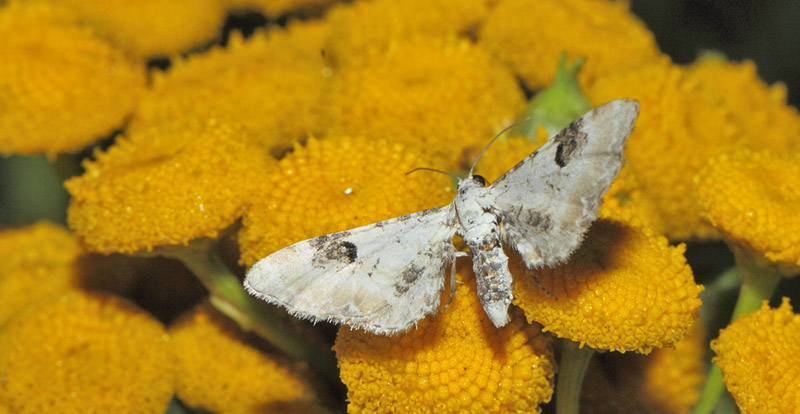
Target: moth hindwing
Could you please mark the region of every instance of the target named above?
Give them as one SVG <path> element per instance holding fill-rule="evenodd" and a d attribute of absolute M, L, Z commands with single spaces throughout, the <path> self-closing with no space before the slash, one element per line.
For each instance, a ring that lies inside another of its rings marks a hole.
<path fill-rule="evenodd" d="M 578 248 L 588 227 L 596 218 L 602 197 L 622 167 L 624 147 L 638 113 L 638 102 L 618 99 L 594 109 L 576 120 L 488 187 L 482 178 L 471 174 L 458 182 L 457 195 L 449 205 L 295 243 L 260 260 L 248 272 L 244 284 L 248 292 L 265 301 L 285 307 L 291 314 L 315 321 L 324 320 L 387 335 L 403 332 L 427 315 L 438 309 L 447 269 L 459 254 L 451 243 L 455 234 L 462 236 L 471 251 L 479 298 L 488 316 L 498 328 L 507 323 L 513 281 L 502 245 L 506 244 L 518 251 L 530 270 L 562 263 Z"/>

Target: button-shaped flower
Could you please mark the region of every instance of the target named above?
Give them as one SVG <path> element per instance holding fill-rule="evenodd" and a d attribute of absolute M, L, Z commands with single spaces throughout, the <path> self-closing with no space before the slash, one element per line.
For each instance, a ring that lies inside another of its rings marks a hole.
<path fill-rule="evenodd" d="M 725 239 L 737 252 L 757 261 L 760 265 L 775 269 L 787 276 L 800 272 L 800 162 L 800 156 L 796 153 L 776 153 L 768 151 L 752 151 L 744 149 L 711 159 L 708 164 L 697 176 L 695 180 L 699 202 L 703 210 L 703 216 L 722 233 Z"/>
<path fill-rule="evenodd" d="M 275 358 L 247 343 L 247 337 L 236 324 L 206 303 L 196 308 L 173 324 L 169 329 L 172 349 L 176 359 L 177 394 L 186 404 L 218 412 L 250 413 L 283 412 L 320 412 L 320 407 L 316 403 L 310 387 L 302 377 L 292 369 Z"/>
<path fill-rule="evenodd" d="M 11 2 L 0 9 L 0 81 L 0 153 L 44 153 L 54 155 L 60 152 L 76 151 L 107 135 L 120 126 L 133 110 L 143 92 L 145 84 L 145 70 L 143 65 L 129 58 L 106 41 L 92 33 L 90 28 L 78 25 L 72 15 L 59 5 L 34 2 Z"/>
<path fill-rule="evenodd" d="M 561 54 L 566 53 L 570 60 L 585 58 L 586 62 L 580 72 L 580 78 L 590 80 L 609 72 L 657 58 L 660 53 L 653 34 L 630 12 L 628 3 L 602 0 L 543 0 L 533 2 L 525 0 L 505 0 L 494 7 L 485 21 L 479 36 L 479 43 L 509 65 L 525 82 L 533 90 L 538 90 L 550 85 L 553 81 Z M 623 94 L 616 97 L 629 97 Z"/>
<path fill-rule="evenodd" d="M 11 412 L 22 414 L 85 412 L 163 413 L 174 392 L 175 381 L 172 355 L 169 351 L 166 331 L 158 321 L 125 300 L 106 294 L 74 291 L 57 299 L 29 307 L 9 321 L 0 333 L 0 404 L 9 407 Z"/>
<path fill-rule="evenodd" d="M 459 161 L 466 151 L 471 160 L 501 128 L 510 123 L 524 107 L 522 92 L 512 74 L 481 47 L 464 40 L 423 37 L 415 40 L 399 41 L 386 53 L 378 55 L 363 65 L 335 71 L 321 98 L 324 103 L 320 123 L 329 129 L 328 134 L 344 134 L 394 140 L 404 143 L 416 143 L 432 153 L 446 157 L 453 162 Z"/>
<path fill-rule="evenodd" d="M 714 360 L 722 370 L 724 383 L 733 396 L 741 412 L 750 414 L 767 413 L 798 413 L 800 397 L 800 315 L 793 313 L 788 298 L 784 298 L 780 308 L 770 309 L 765 300 L 760 309 L 740 318 L 721 331 L 719 337 L 710 344 L 716 355 Z"/>
<path fill-rule="evenodd" d="M 540 412 L 539 404 L 550 401 L 555 367 L 550 349 L 550 337 L 541 333 L 539 325 L 528 325 L 518 312 L 504 328 L 497 329 L 487 317 L 477 296 L 471 261 L 459 262 L 457 275 L 462 280 L 450 304 L 438 315 L 421 320 L 416 328 L 397 336 L 387 337 L 341 328 L 334 348 L 339 359 L 342 380 L 348 387 L 349 413 L 407 412 L 435 413 L 478 412 Z M 447 300 L 448 291 L 443 294 L 443 301 Z"/>
<path fill-rule="evenodd" d="M 68 215 L 68 223 L 90 250 L 104 253 L 150 251 L 157 247 L 187 244 L 191 240 L 205 237 L 214 238 L 243 214 L 246 205 L 263 173 L 265 165 L 275 162 L 253 139 L 243 127 L 212 117 L 156 125 L 119 139 L 108 151 L 96 153 L 96 160 L 84 163 L 86 171 L 82 176 L 70 179 L 65 184 L 72 197 Z"/>

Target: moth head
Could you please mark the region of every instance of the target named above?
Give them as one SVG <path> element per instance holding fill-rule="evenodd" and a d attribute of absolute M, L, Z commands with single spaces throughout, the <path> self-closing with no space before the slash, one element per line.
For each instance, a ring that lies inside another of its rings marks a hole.
<path fill-rule="evenodd" d="M 486 182 L 485 178 L 480 175 L 472 175 L 471 178 L 473 182 L 481 186 L 481 187 L 485 187 L 486 186 Z"/>

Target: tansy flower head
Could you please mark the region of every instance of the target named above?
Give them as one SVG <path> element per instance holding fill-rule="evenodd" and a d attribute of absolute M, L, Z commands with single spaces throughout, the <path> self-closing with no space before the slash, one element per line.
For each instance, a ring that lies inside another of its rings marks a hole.
<path fill-rule="evenodd" d="M 86 171 L 82 176 L 70 179 L 65 184 L 72 197 L 68 213 L 68 223 L 90 250 L 105 253 L 147 251 L 159 246 L 185 244 L 194 239 L 204 237 L 214 238 L 240 216 L 258 181 L 263 180 L 264 167 L 273 161 L 253 140 L 249 133 L 237 125 L 213 117 L 203 120 L 191 119 L 169 124 L 159 124 L 119 139 L 107 152 L 97 152 L 95 161 L 84 162 Z"/>
<path fill-rule="evenodd" d="M 800 151 L 800 116 L 796 108 L 786 104 L 786 85 L 779 83 L 768 87 L 758 76 L 755 65 L 751 60 L 739 63 L 731 62 L 716 56 L 705 56 L 687 68 L 691 79 L 695 80 L 702 85 L 703 93 L 713 98 L 716 104 L 730 111 L 733 115 L 727 118 L 739 131 L 738 136 L 744 145 L 751 148 L 768 148 L 778 151 Z"/>
<path fill-rule="evenodd" d="M 458 275 L 463 280 L 448 307 L 441 314 L 421 320 L 417 327 L 401 335 L 387 337 L 341 328 L 334 349 L 339 360 L 342 381 L 348 386 L 349 413 L 400 412 L 539 412 L 539 404 L 549 401 L 551 396 L 554 365 L 549 347 L 551 339 L 542 333 L 537 325 L 527 325 L 518 313 L 502 329 L 496 329 L 486 315 L 477 296 L 470 261 L 459 262 Z"/>
<path fill-rule="evenodd" d="M 114 296 L 75 291 L 54 300 L 30 307 L 13 318 L 0 332 L 0 400 L 15 413 L 129 412 L 134 413 L 163 413 L 174 392 L 174 370 L 165 330 L 159 322 L 129 303 Z"/>
<path fill-rule="evenodd" d="M 694 324 L 687 338 L 675 344 L 674 348 L 667 347 L 654 350 L 650 355 L 607 353 L 597 355 L 590 365 L 585 378 L 581 395 L 581 413 L 592 414 L 662 413 L 667 414 L 688 414 L 699 397 L 705 370 L 704 356 L 707 346 L 702 330 L 702 324 Z"/>
<path fill-rule="evenodd" d="M 145 83 L 145 68 L 129 59 L 102 39 L 92 34 L 89 28 L 76 25 L 62 8 L 47 4 L 20 2 L 13 2 L 0 9 L 0 80 L 0 153 L 45 153 L 50 155 L 67 151 L 75 151 L 108 134 L 119 126 L 132 111 L 143 91 Z"/>
<path fill-rule="evenodd" d="M 331 23 L 331 33 L 326 47 L 337 66 L 360 65 L 373 58 L 389 51 L 398 44 L 410 39 L 444 37 L 451 37 L 469 31 L 488 11 L 487 0 L 377 0 L 366 2 L 355 2 L 332 9 L 327 18 Z"/>
<path fill-rule="evenodd" d="M 171 55 L 187 51 L 213 38 L 222 26 L 225 15 L 225 10 L 220 0 L 173 0 L 169 1 L 149 0 L 131 2 L 123 0 L 47 0 L 54 3 L 59 3 L 71 9 L 79 20 L 93 27 L 97 33 L 107 38 L 118 47 L 143 60 L 156 55 Z"/>
<path fill-rule="evenodd" d="M 257 10 L 269 16 L 277 16 L 286 14 L 291 12 L 298 13 L 307 13 L 317 11 L 334 0 L 218 0 L 230 9 L 234 9 Z"/>
<path fill-rule="evenodd" d="M 197 307 L 170 327 L 172 349 L 176 359 L 177 383 L 177 393 L 181 400 L 190 405 L 217 412 L 250 413 L 257 414 L 292 412 L 320 412 L 320 407 L 316 405 L 309 385 L 297 374 L 288 367 L 246 343 L 246 337 L 235 323 L 206 304 Z"/>
<path fill-rule="evenodd" d="M 585 58 L 586 62 L 580 73 L 581 79 L 590 80 L 610 71 L 615 71 L 625 66 L 634 66 L 660 56 L 653 34 L 630 12 L 628 2 L 600 0 L 504 0 L 493 9 L 485 21 L 480 34 L 480 43 L 509 65 L 515 73 L 522 77 L 530 89 L 537 90 L 552 84 L 561 54 L 566 53 L 569 59 Z"/>
<path fill-rule="evenodd" d="M 586 92 L 591 102 L 597 105 L 622 96 L 638 100 L 641 106 L 634 130 L 628 140 L 625 153 L 627 174 L 633 174 L 636 180 L 628 180 L 625 184 L 638 184 L 638 188 L 625 189 L 617 187 L 614 191 L 620 194 L 632 193 L 649 200 L 646 206 L 637 207 L 648 217 L 658 218 L 652 224 L 658 231 L 673 239 L 706 238 L 717 236 L 716 230 L 701 219 L 699 207 L 695 198 L 687 196 L 692 190 L 692 175 L 698 171 L 711 156 L 735 147 L 735 129 L 728 124 L 729 112 L 715 103 L 713 98 L 703 92 L 698 83 L 688 76 L 685 69 L 664 60 L 605 75 L 589 85 Z M 636 202 L 636 198 L 630 198 L 628 202 Z M 655 212 L 645 211 L 655 207 Z"/>
<path fill-rule="evenodd" d="M 465 40 L 427 38 L 414 41 L 400 42 L 388 52 L 361 66 L 335 71 L 323 94 L 323 124 L 329 128 L 331 132 L 381 138 L 386 137 L 405 143 L 415 142 L 430 152 L 446 156 L 452 161 L 459 160 L 466 150 L 477 153 L 497 131 L 514 119 L 524 106 L 523 95 L 512 75 L 481 48 Z"/>
<path fill-rule="evenodd" d="M 790 413 L 797 412 L 800 395 L 800 315 L 793 313 L 788 298 L 784 298 L 779 309 L 770 309 L 765 300 L 760 310 L 743 316 L 721 331 L 719 337 L 710 343 L 717 356 L 713 359 L 722 370 L 724 382 L 742 413 Z"/>
<path fill-rule="evenodd" d="M 546 331 L 596 349 L 649 353 L 651 349 L 670 345 L 682 339 L 697 317 L 701 302 L 698 295 L 703 288 L 694 283 L 692 273 L 683 255 L 686 246 L 671 247 L 664 238 L 638 228 L 607 220 L 599 220 L 594 223 L 582 245 L 565 265 L 528 271 L 515 254 L 510 263 L 511 271 L 515 276 L 514 303 L 523 309 L 529 321 L 541 323 Z M 553 298 L 536 284 L 531 272 L 535 273 L 544 288 L 558 299 Z"/>
<path fill-rule="evenodd" d="M 154 86 L 143 99 L 132 120 L 130 130 L 135 131 L 154 123 L 171 122 L 193 114 L 202 118 L 214 114 L 224 114 L 243 125 L 257 136 L 264 146 L 279 153 L 290 147 L 294 141 L 306 138 L 316 124 L 316 105 L 324 80 L 325 67 L 319 52 L 326 26 L 318 23 L 294 23 L 285 30 L 258 33 L 245 42 L 239 34 L 232 35 L 227 48 L 217 47 L 202 55 L 191 56 L 184 60 L 177 60 L 165 75 L 156 77 Z"/>
<path fill-rule="evenodd" d="M 336 231 L 343 230 L 449 203 L 454 194 L 450 179 L 443 175 L 421 171 L 405 175 L 414 168 L 438 166 L 444 164 L 440 158 L 425 155 L 418 147 L 385 141 L 340 136 L 319 141 L 311 137 L 305 147 L 297 145 L 294 151 L 279 162 L 266 179 L 262 180 L 252 207 L 245 217 L 239 239 L 243 262 L 250 265 L 266 255 L 300 240 Z"/>
<path fill-rule="evenodd" d="M 800 153 L 779 154 L 766 151 L 755 152 L 744 149 L 713 158 L 697 176 L 695 180 L 699 202 L 703 210 L 703 215 L 718 229 L 722 232 L 726 240 L 739 253 L 746 253 L 749 257 L 770 268 L 776 268 L 788 276 L 800 271 L 800 204 Z"/>
<path fill-rule="evenodd" d="M 77 286 L 80 282 L 81 268 L 79 261 L 84 253 L 76 238 L 64 228 L 48 223 L 43 222 L 32 226 L 0 232 L 0 275 L 0 326 L 7 320 L 9 316 L 28 305 L 41 299 Z"/>

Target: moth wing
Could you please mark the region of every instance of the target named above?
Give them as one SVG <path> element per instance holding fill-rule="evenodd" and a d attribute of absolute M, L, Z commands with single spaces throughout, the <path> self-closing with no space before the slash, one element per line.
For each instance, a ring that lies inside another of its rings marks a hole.
<path fill-rule="evenodd" d="M 455 250 L 452 241 L 455 232 L 453 207 L 449 206 L 435 208 L 342 232 L 334 233 L 299 242 L 278 251 L 257 262 L 248 272 L 244 284 L 249 293 L 270 303 L 283 306 L 293 315 L 316 321 L 322 320 L 345 324 L 371 332 L 388 335 L 405 331 L 418 321 L 438 308 L 447 266 L 454 260 Z"/>
<path fill-rule="evenodd" d="M 491 185 L 488 194 L 494 213 L 501 220 L 501 236 L 506 244 L 514 246 L 521 255 L 529 268 L 554 265 L 565 261 L 580 244 L 584 233 L 595 219 L 603 196 L 621 168 L 625 143 L 633 128 L 639 107 L 637 101 L 615 100 L 594 109 L 573 122 L 533 153 L 507 172 Z"/>

